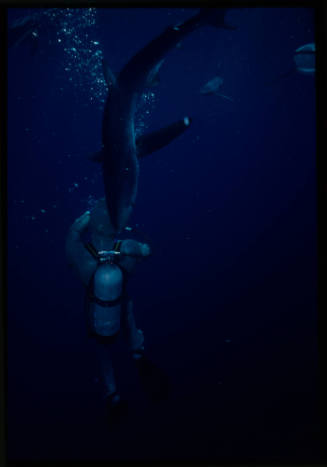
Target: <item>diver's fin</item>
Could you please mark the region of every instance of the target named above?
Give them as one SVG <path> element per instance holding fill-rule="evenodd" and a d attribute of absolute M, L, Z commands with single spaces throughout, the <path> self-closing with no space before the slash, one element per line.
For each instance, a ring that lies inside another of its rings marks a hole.
<path fill-rule="evenodd" d="M 225 21 L 225 15 L 228 9 L 226 8 L 201 8 L 199 14 L 199 19 L 205 23 L 212 26 L 216 28 L 219 28 L 233 30 L 237 30 L 238 28 L 228 24 Z"/>
<path fill-rule="evenodd" d="M 160 129 L 152 133 L 145 135 L 141 136 L 136 140 L 136 144 L 138 149 L 138 157 L 140 158 L 150 154 L 158 150 L 167 145 L 174 139 L 183 133 L 189 126 L 191 122 L 191 117 L 185 117 L 185 118 L 174 123 L 166 127 Z"/>
<path fill-rule="evenodd" d="M 117 82 L 115 74 L 113 73 L 108 65 L 108 64 L 103 58 L 102 62 L 103 72 L 105 80 L 109 89 L 113 87 L 116 87 Z"/>
<path fill-rule="evenodd" d="M 92 162 L 98 163 L 102 163 L 104 158 L 103 151 L 101 150 L 91 155 L 89 158 Z"/>

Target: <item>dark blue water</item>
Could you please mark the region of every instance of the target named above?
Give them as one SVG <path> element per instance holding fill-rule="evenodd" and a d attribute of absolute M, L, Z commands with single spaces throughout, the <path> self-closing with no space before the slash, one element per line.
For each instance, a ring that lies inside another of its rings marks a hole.
<path fill-rule="evenodd" d="M 127 60 L 167 26 L 183 20 L 197 11 L 188 9 L 42 10 L 45 25 L 37 51 L 33 55 L 27 44 L 8 50 L 8 454 L 11 459 L 175 460 L 319 460 L 317 321 L 317 248 L 315 104 L 315 78 L 295 73 L 271 85 L 266 84 L 293 67 L 293 50 L 314 40 L 314 12 L 310 9 L 276 9 L 230 10 L 228 20 L 239 27 L 233 31 L 204 28 L 194 33 L 168 55 L 161 71 L 159 87 L 149 90 L 138 114 L 138 130 L 152 131 L 190 114 L 193 119 L 191 128 L 167 147 L 142 160 L 138 196 L 130 224 L 138 224 L 151 242 L 153 256 L 137 268 L 130 282 L 137 323 L 144 331 L 147 354 L 168 373 L 174 389 L 168 400 L 154 406 L 143 393 L 124 342 L 119 342 L 115 352 L 115 367 L 120 393 L 129 401 L 129 415 L 125 422 L 110 433 L 106 427 L 100 390 L 95 371 L 92 340 L 87 337 L 83 303 L 84 289 L 66 263 L 64 247 L 67 230 L 74 220 L 104 194 L 100 168 L 87 157 L 100 149 L 103 101 L 107 98 L 101 70 L 101 56 L 105 57 L 114 71 L 119 71 Z M 216 75 L 223 77 L 221 92 L 234 100 L 200 95 L 199 88 Z M 8 23 L 34 10 L 14 9 L 8 11 Z"/>

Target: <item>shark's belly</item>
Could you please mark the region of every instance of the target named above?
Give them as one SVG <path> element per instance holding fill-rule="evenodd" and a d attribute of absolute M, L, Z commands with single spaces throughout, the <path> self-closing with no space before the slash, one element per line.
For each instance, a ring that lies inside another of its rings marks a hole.
<path fill-rule="evenodd" d="M 139 167 L 136 152 L 134 125 L 134 120 L 136 96 L 131 94 L 117 91 L 112 94 L 107 103 L 104 116 L 103 129 L 103 143 L 104 147 L 103 170 L 103 175 L 106 200 L 109 213 L 112 222 L 115 228 L 119 231 L 123 228 L 127 221 L 131 210 L 135 202 L 137 191 L 139 171 Z"/>
<path fill-rule="evenodd" d="M 109 213 L 111 220 L 115 228 L 119 231 L 124 227 L 128 219 L 131 209 L 135 202 L 137 191 L 139 170 L 139 166 L 135 151 L 126 145 L 117 143 L 110 146 L 110 152 L 105 155 L 103 166 L 103 175 L 106 200 Z"/>

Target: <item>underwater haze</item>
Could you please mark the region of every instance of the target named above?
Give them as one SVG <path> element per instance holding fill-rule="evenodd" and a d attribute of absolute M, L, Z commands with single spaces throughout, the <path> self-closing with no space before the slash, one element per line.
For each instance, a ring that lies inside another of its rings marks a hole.
<path fill-rule="evenodd" d="M 107 94 L 101 63 L 103 57 L 117 73 L 134 54 L 165 29 L 194 15 L 197 9 L 171 8 L 100 9 L 96 8 L 8 9 L 8 26 L 23 17 L 37 14 L 40 26 L 37 38 L 26 38 L 8 48 L 8 419 L 8 459 L 13 460 L 131 460 L 264 461 L 319 461 L 317 302 L 316 120 L 315 77 L 298 73 L 294 67 L 294 50 L 315 40 L 313 8 L 261 8 L 227 11 L 226 18 L 237 30 L 203 28 L 192 33 L 168 54 L 160 70 L 158 85 L 147 89 L 138 106 L 136 132 L 154 131 L 188 115 L 193 120 L 189 128 L 169 145 L 141 160 L 138 194 L 129 225 L 137 228 L 134 237 L 150 243 L 153 255 L 136 267 L 129 284 L 137 323 L 145 335 L 145 351 L 169 376 L 173 390 L 166 400 L 153 404 L 143 391 L 123 339 L 114 350 L 114 364 L 119 390 L 128 403 L 128 415 L 115 428 L 109 428 L 105 419 L 100 385 L 94 362 L 94 341 L 88 337 L 84 307 L 84 289 L 65 258 L 65 239 L 72 222 L 105 195 L 100 165 L 89 160 L 100 149 L 103 109 Z M 200 89 L 217 75 L 224 81 L 218 91 L 232 99 L 200 94 Z"/>

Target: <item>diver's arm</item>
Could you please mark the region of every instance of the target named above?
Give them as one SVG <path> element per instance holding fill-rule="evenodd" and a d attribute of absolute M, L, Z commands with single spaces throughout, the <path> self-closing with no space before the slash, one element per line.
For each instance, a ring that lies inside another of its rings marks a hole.
<path fill-rule="evenodd" d="M 87 229 L 90 219 L 90 212 L 86 211 L 82 216 L 75 220 L 75 221 L 69 229 L 66 239 L 66 254 L 69 265 L 75 270 L 84 285 L 88 285 L 92 275 L 96 268 L 97 262 L 88 251 L 85 247 L 81 237 L 82 233 Z"/>
<path fill-rule="evenodd" d="M 122 241 L 120 249 L 121 255 L 119 259 L 119 263 L 123 268 L 129 272 L 132 272 L 136 264 L 142 259 L 151 255 L 151 250 L 149 245 L 145 243 L 141 243 L 135 240 L 131 239 L 127 239 Z"/>

